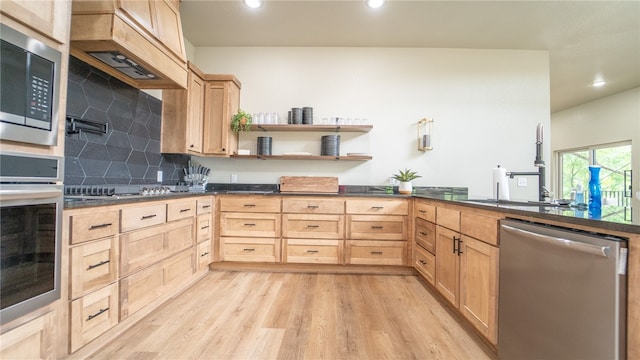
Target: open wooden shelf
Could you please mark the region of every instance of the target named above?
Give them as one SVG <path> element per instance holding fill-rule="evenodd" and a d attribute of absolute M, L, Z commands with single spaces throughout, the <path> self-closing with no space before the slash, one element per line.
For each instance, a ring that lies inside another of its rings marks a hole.
<path fill-rule="evenodd" d="M 232 155 L 231 158 L 244 159 L 258 159 L 267 160 L 271 159 L 288 160 L 313 160 L 354 161 L 365 161 L 372 160 L 372 156 L 331 156 L 309 155 Z"/>
<path fill-rule="evenodd" d="M 326 131 L 327 132 L 362 132 L 364 133 L 368 132 L 372 129 L 373 125 L 309 125 L 287 124 L 276 125 L 274 124 L 252 124 L 250 130 L 251 131 L 279 131 L 302 132 Z"/>

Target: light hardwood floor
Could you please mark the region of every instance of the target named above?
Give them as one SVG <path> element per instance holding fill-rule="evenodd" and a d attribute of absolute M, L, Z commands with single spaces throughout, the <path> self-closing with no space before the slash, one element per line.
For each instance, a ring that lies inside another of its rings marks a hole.
<path fill-rule="evenodd" d="M 384 359 L 489 359 L 495 357 L 466 332 L 456 320 L 414 276 L 316 274 L 213 271 L 191 288 L 165 304 L 94 355 L 95 359 Z"/>

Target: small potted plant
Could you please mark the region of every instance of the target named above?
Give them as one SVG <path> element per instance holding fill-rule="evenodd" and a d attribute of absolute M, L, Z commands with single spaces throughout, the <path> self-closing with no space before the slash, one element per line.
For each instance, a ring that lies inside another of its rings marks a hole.
<path fill-rule="evenodd" d="M 413 190 L 411 181 L 417 178 L 421 177 L 415 172 L 405 168 L 405 171 L 399 170 L 397 174 L 392 175 L 393 178 L 400 181 L 399 188 L 399 194 L 411 194 Z"/>
<path fill-rule="evenodd" d="M 232 117 L 231 125 L 232 131 L 236 134 L 242 131 L 248 131 L 252 123 L 252 119 L 251 115 L 247 113 L 240 109 L 237 114 Z"/>

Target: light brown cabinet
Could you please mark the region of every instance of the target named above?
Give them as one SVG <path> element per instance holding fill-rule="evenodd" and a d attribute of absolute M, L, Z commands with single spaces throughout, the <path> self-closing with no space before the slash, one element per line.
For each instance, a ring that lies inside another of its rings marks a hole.
<path fill-rule="evenodd" d="M 5 359 L 56 359 L 55 345 L 56 312 L 52 311 L 27 322 L 20 326 L 0 335 L 0 358 Z"/>
<path fill-rule="evenodd" d="M 292 263 L 342 264 L 344 248 L 344 199 L 330 199 L 315 197 L 304 197 L 302 198 L 283 198 L 282 203 L 283 213 L 282 217 L 283 257 L 283 262 Z"/>
<path fill-rule="evenodd" d="M 71 8 L 71 2 L 67 0 L 52 0 L 44 1 L 22 0 L 2 0 L 1 12 L 13 18 L 18 20 L 25 25 L 57 42 L 61 44 L 69 44 L 69 31 Z"/>
<path fill-rule="evenodd" d="M 93 340 L 117 324 L 119 316 L 119 307 L 118 286 L 117 282 L 86 295 L 71 302 L 70 307 L 71 311 L 70 344 L 71 353 L 75 351 L 87 343 Z"/>
<path fill-rule="evenodd" d="M 498 215 L 480 214 L 472 210 L 441 207 L 436 208 L 436 239 L 435 288 L 465 316 L 471 324 L 493 344 L 497 344 L 497 305 L 498 267 L 499 249 L 492 245 L 498 243 Z M 476 239 L 468 235 L 476 236 L 482 239 Z"/>
<path fill-rule="evenodd" d="M 193 64 L 189 61 L 188 66 L 189 69 L 187 89 L 169 89 L 163 91 L 162 113 L 161 146 L 162 153 L 188 153 L 202 154 L 204 115 L 204 104 L 205 84 L 202 72 Z"/>
<path fill-rule="evenodd" d="M 74 247 L 70 249 L 70 280 L 71 286 L 70 293 L 73 300 L 91 291 L 105 286 L 117 280 L 118 276 L 118 245 L 116 236 L 111 236 L 106 238 Z"/>
<path fill-rule="evenodd" d="M 221 196 L 219 204 L 220 213 L 218 225 L 220 237 L 219 242 L 219 252 L 218 257 L 223 261 L 260 262 L 281 262 L 281 201 L 279 197 L 271 196 Z"/>
<path fill-rule="evenodd" d="M 416 247 L 415 264 L 415 268 L 422 276 L 426 280 L 432 285 L 435 285 L 435 255 L 421 247 Z"/>
<path fill-rule="evenodd" d="M 408 251 L 407 242 L 409 225 L 408 221 L 409 201 L 405 199 L 347 199 L 345 207 L 346 211 L 346 229 L 345 264 L 393 265 L 405 265 L 409 264 L 407 255 Z"/>
<path fill-rule="evenodd" d="M 213 235 L 214 231 L 213 214 L 213 197 L 207 197 L 197 199 L 197 215 L 196 230 L 197 248 L 196 252 L 197 260 L 197 269 L 199 272 L 208 271 L 208 266 L 213 260 Z"/>
<path fill-rule="evenodd" d="M 238 112 L 240 104 L 240 90 L 241 86 L 239 80 L 232 75 L 205 75 L 205 92 L 203 140 L 203 154 L 213 156 L 221 156 L 228 157 L 237 151 L 238 143 L 238 135 L 233 133 L 230 126 L 232 117 Z"/>

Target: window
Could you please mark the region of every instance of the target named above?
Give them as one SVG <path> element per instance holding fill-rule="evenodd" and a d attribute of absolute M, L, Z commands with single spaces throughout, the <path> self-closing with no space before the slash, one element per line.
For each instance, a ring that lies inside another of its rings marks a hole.
<path fill-rule="evenodd" d="M 588 190 L 589 175 L 588 166 L 592 164 L 601 166 L 600 177 L 603 201 L 602 214 L 602 220 L 621 222 L 631 222 L 631 144 L 623 144 L 596 146 L 588 148 L 559 152 L 559 175 L 561 191 L 557 198 L 575 199 L 575 195 L 583 189 L 585 202 L 588 202 Z"/>

